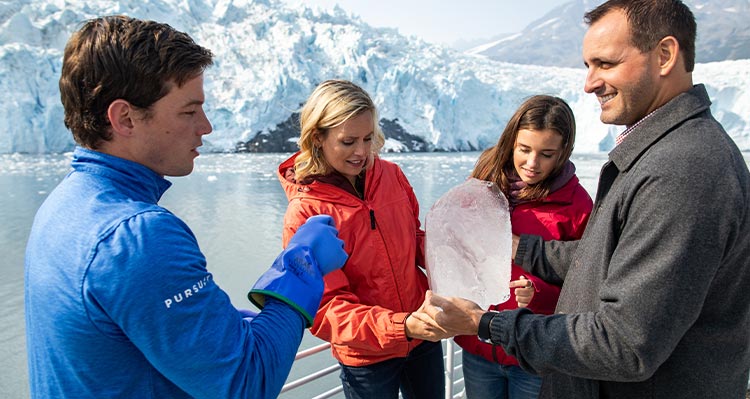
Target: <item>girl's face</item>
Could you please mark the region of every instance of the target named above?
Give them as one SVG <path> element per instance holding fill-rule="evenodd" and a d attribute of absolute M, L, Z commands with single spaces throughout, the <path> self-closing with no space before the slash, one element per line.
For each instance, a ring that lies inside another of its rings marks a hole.
<path fill-rule="evenodd" d="M 374 130 L 372 112 L 368 110 L 363 112 L 340 125 L 329 130 L 325 137 L 318 137 L 318 142 L 324 158 L 330 166 L 350 180 L 354 184 L 356 177 L 366 165 L 371 151 Z"/>
<path fill-rule="evenodd" d="M 515 169 L 522 181 L 529 185 L 538 183 L 546 179 L 554 169 L 562 152 L 562 144 L 563 140 L 562 135 L 553 130 L 547 129 L 539 130 L 519 129 L 513 153 L 513 161 Z"/>

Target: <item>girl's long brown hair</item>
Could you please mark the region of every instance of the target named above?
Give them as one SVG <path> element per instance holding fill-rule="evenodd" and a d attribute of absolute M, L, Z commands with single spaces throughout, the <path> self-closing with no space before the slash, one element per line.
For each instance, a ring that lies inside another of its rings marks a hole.
<path fill-rule="evenodd" d="M 518 199 L 531 200 L 543 198 L 549 194 L 550 186 L 553 179 L 558 176 L 571 155 L 574 147 L 576 126 L 573 112 L 566 102 L 560 98 L 546 95 L 535 95 L 523 102 L 508 122 L 496 145 L 484 151 L 480 156 L 472 172 L 471 177 L 496 183 L 506 197 L 510 195 L 510 182 L 508 178 L 508 173 L 514 173 L 513 156 L 519 129 L 534 130 L 554 130 L 563 137 L 562 150 L 556 165 L 551 174 L 544 180 L 536 184 L 526 187 L 521 193 Z"/>

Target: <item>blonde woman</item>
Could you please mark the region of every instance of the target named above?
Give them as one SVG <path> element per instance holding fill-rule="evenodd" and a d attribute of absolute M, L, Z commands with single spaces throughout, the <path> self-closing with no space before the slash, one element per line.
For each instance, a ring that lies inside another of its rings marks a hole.
<path fill-rule="evenodd" d="M 307 218 L 319 214 L 332 214 L 349 258 L 343 269 L 333 272 L 325 277 L 325 291 L 311 330 L 314 335 L 331 343 L 333 355 L 341 364 L 341 381 L 347 398 L 398 398 L 400 390 L 404 398 L 444 398 L 443 354 L 440 339 L 445 337 L 443 332 L 410 316 L 422 305 L 428 285 L 424 271 L 424 234 L 418 218 L 419 206 L 411 185 L 399 167 L 377 157 L 385 139 L 378 125 L 378 113 L 369 95 L 354 83 L 342 80 L 328 80 L 320 84 L 312 93 L 301 110 L 299 151 L 279 166 L 279 178 L 289 200 L 284 222 L 283 239 L 284 246 Z"/>

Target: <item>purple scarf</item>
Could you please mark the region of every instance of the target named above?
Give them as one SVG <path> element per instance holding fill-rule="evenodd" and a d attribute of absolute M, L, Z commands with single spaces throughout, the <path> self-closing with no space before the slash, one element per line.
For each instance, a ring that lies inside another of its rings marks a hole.
<path fill-rule="evenodd" d="M 515 207 L 520 204 L 533 201 L 529 199 L 520 199 L 519 197 L 523 189 L 527 187 L 526 183 L 522 181 L 514 167 L 511 170 L 507 172 L 507 177 L 510 184 L 510 194 L 508 198 L 510 212 L 512 212 Z M 561 188 L 570 181 L 570 180 L 575 174 L 575 166 L 569 159 L 564 165 L 558 176 L 554 178 L 550 187 L 550 194 Z"/>

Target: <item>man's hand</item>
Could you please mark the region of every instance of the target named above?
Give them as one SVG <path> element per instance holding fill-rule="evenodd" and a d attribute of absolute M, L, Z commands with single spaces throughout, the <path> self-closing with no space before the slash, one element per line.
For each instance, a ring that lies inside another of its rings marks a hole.
<path fill-rule="evenodd" d="M 432 293 L 432 291 L 428 290 L 422 307 L 422 311 L 411 315 L 426 322 L 423 317 L 428 316 L 442 329 L 450 336 L 461 335 L 477 335 L 479 322 L 482 315 L 486 312 L 480 306 L 469 300 L 456 297 L 443 297 Z"/>
<path fill-rule="evenodd" d="M 265 306 L 265 297 L 270 296 L 285 303 L 302 314 L 308 327 L 312 326 L 314 316 L 318 310 L 324 289 L 323 276 L 332 271 L 341 268 L 348 258 L 342 240 L 338 238 L 338 232 L 331 217 L 327 215 L 318 215 L 309 218 L 297 231 L 290 240 L 288 246 L 276 259 L 269 269 L 261 276 L 248 293 L 248 299 L 261 310 Z"/>

